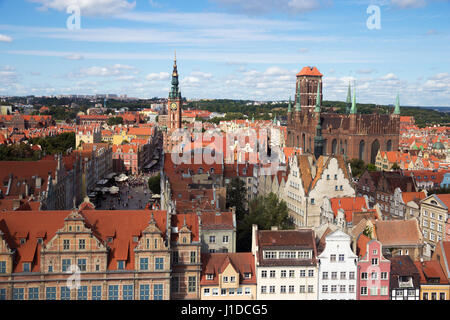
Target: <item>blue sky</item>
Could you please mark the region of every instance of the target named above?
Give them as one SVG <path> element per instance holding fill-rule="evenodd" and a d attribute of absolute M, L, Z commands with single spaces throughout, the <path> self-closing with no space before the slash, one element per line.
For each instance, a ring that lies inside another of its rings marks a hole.
<path fill-rule="evenodd" d="M 176 48 L 183 96 L 190 98 L 227 98 L 269 100 L 287 99 L 294 96 L 295 74 L 305 66 L 317 66 L 324 75 L 324 100 L 345 100 L 349 81 L 356 86 L 358 102 L 383 104 L 394 103 L 396 94 L 400 93 L 402 105 L 450 106 L 450 0 L 248 0 L 244 2 L 236 0 L 165 1 L 157 0 L 0 0 L 0 95 L 44 95 L 112 93 L 144 98 L 168 96 L 174 52 Z M 81 29 L 72 31 L 67 28 L 67 20 L 72 15 L 65 10 L 71 5 L 77 5 L 81 12 Z M 380 29 L 369 30 L 366 23 L 370 16 L 366 10 L 371 4 L 380 7 Z"/>

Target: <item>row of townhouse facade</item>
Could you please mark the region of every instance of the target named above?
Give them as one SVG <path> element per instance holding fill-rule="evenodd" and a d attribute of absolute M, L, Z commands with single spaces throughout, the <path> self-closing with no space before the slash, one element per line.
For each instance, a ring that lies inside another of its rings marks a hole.
<path fill-rule="evenodd" d="M 448 266 L 435 259 L 431 261 L 415 261 L 406 255 L 384 257 L 382 242 L 364 236 L 358 239 L 357 253 L 353 252 L 350 245 L 351 237 L 341 231 L 337 231 L 323 236 L 318 245 L 315 245 L 314 232 L 310 229 L 281 231 L 275 230 L 258 230 L 257 226 L 253 226 L 252 253 L 211 253 L 202 255 L 202 272 L 200 286 L 202 300 L 383 300 L 449 300 L 450 284 L 448 277 Z"/>
<path fill-rule="evenodd" d="M 98 211 L 86 206 L 70 211 L 20 211 L 0 213 L 0 299 L 9 300 L 146 300 L 199 299 L 199 280 L 201 268 L 200 245 L 198 230 L 198 217 L 194 215 L 185 215 L 171 216 L 165 211 Z"/>
<path fill-rule="evenodd" d="M 108 211 L 96 210 L 86 201 L 77 209 L 70 211 L 20 211 L 0 213 L 0 300 L 166 300 L 170 299 L 207 300 L 343 300 L 449 300 L 449 265 L 450 247 L 449 242 L 441 242 L 432 261 L 416 261 L 405 255 L 385 258 L 381 242 L 364 235 L 357 239 L 356 253 L 351 248 L 352 237 L 339 230 L 324 234 L 318 243 L 314 231 L 310 229 L 288 230 L 259 230 L 255 224 L 252 229 L 252 252 L 202 253 L 200 220 L 197 214 L 170 215 L 167 211 L 154 210 L 124 211 Z"/>

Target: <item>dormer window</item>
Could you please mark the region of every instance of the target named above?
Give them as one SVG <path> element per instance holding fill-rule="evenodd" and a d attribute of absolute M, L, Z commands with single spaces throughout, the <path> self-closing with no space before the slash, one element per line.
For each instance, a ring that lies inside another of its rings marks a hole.
<path fill-rule="evenodd" d="M 43 244 L 43 239 L 42 238 L 38 238 L 37 240 L 38 244 Z"/>
<path fill-rule="evenodd" d="M 206 280 L 213 280 L 214 276 L 213 274 L 207 274 L 206 276 Z"/>
<path fill-rule="evenodd" d="M 228 276 L 223 276 L 223 281 L 224 283 L 228 283 Z"/>
<path fill-rule="evenodd" d="M 231 276 L 230 279 L 230 283 L 234 283 L 236 278 L 233 276 Z"/>
<path fill-rule="evenodd" d="M 22 245 L 26 243 L 26 239 L 25 238 L 21 238 L 20 240 L 20 244 Z"/>
<path fill-rule="evenodd" d="M 31 270 L 31 264 L 28 262 L 24 263 L 23 264 L 23 272 L 30 272 Z"/>
<path fill-rule="evenodd" d="M 117 269 L 120 270 L 124 270 L 125 268 L 125 261 L 121 260 L 117 262 L 119 263 L 118 264 Z"/>
<path fill-rule="evenodd" d="M 137 244 L 138 240 L 138 236 L 134 236 L 133 238 L 133 242 L 136 242 Z"/>
<path fill-rule="evenodd" d="M 244 273 L 244 278 L 247 279 L 251 279 L 251 273 Z"/>
<path fill-rule="evenodd" d="M 113 241 L 113 237 L 107 237 L 107 241 L 108 243 L 112 243 Z"/>

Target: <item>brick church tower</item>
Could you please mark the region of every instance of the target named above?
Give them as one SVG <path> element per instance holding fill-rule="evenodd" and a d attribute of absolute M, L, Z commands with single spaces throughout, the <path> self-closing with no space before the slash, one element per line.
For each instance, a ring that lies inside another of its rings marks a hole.
<path fill-rule="evenodd" d="M 356 101 L 356 91 L 351 97 L 351 88 L 348 89 L 346 114 L 341 114 L 330 112 L 324 112 L 320 106 L 323 98 L 322 81 L 323 76 L 316 67 L 305 67 L 297 75 L 295 108 L 288 107 L 287 146 L 300 148 L 306 153 L 314 154 L 317 158 L 321 155 L 341 155 L 349 159 L 360 159 L 367 163 L 375 163 L 376 156 L 379 150 L 386 151 L 398 151 L 400 123 L 400 104 L 398 96 L 393 112 L 389 114 L 378 114 L 376 110 L 371 114 L 362 114 L 358 113 Z"/>

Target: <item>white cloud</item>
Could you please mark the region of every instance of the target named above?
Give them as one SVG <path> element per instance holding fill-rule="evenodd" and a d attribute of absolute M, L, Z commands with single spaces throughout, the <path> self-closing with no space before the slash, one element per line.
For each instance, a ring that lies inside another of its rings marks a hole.
<path fill-rule="evenodd" d="M 169 80 L 170 78 L 170 74 L 166 72 L 162 72 L 158 73 L 152 73 L 146 76 L 146 79 L 150 81 L 162 81 Z"/>
<path fill-rule="evenodd" d="M 298 13 L 302 13 L 307 12 L 318 9 L 325 4 L 331 3 L 330 1 L 316 0 L 248 0 L 244 1 L 240 0 L 212 0 L 215 2 L 234 11 L 243 12 L 254 15 L 255 14 L 260 14 L 270 12 Z"/>
<path fill-rule="evenodd" d="M 12 38 L 11 37 L 6 35 L 0 34 L 0 42 L 12 42 Z"/>
<path fill-rule="evenodd" d="M 426 0 L 391 0 L 392 5 L 401 9 L 419 8 L 422 7 L 426 6 Z"/>
<path fill-rule="evenodd" d="M 28 0 L 29 2 L 38 3 L 40 4 L 39 10 L 44 10 L 53 9 L 59 11 L 66 11 L 68 7 L 74 5 L 79 7 L 81 11 L 81 15 L 94 16 L 102 16 L 113 15 L 122 13 L 127 12 L 135 8 L 137 2 L 135 1 L 130 2 L 126 0 Z"/>
<path fill-rule="evenodd" d="M 70 60 L 81 60 L 85 58 L 82 55 L 78 54 L 71 54 L 66 56 L 63 58 Z"/>
<path fill-rule="evenodd" d="M 381 80 L 398 80 L 398 77 L 393 73 L 389 73 L 384 76 L 379 79 Z"/>
<path fill-rule="evenodd" d="M 375 70 L 373 69 L 358 69 L 356 72 L 356 73 L 361 74 L 370 74 L 375 72 Z"/>

